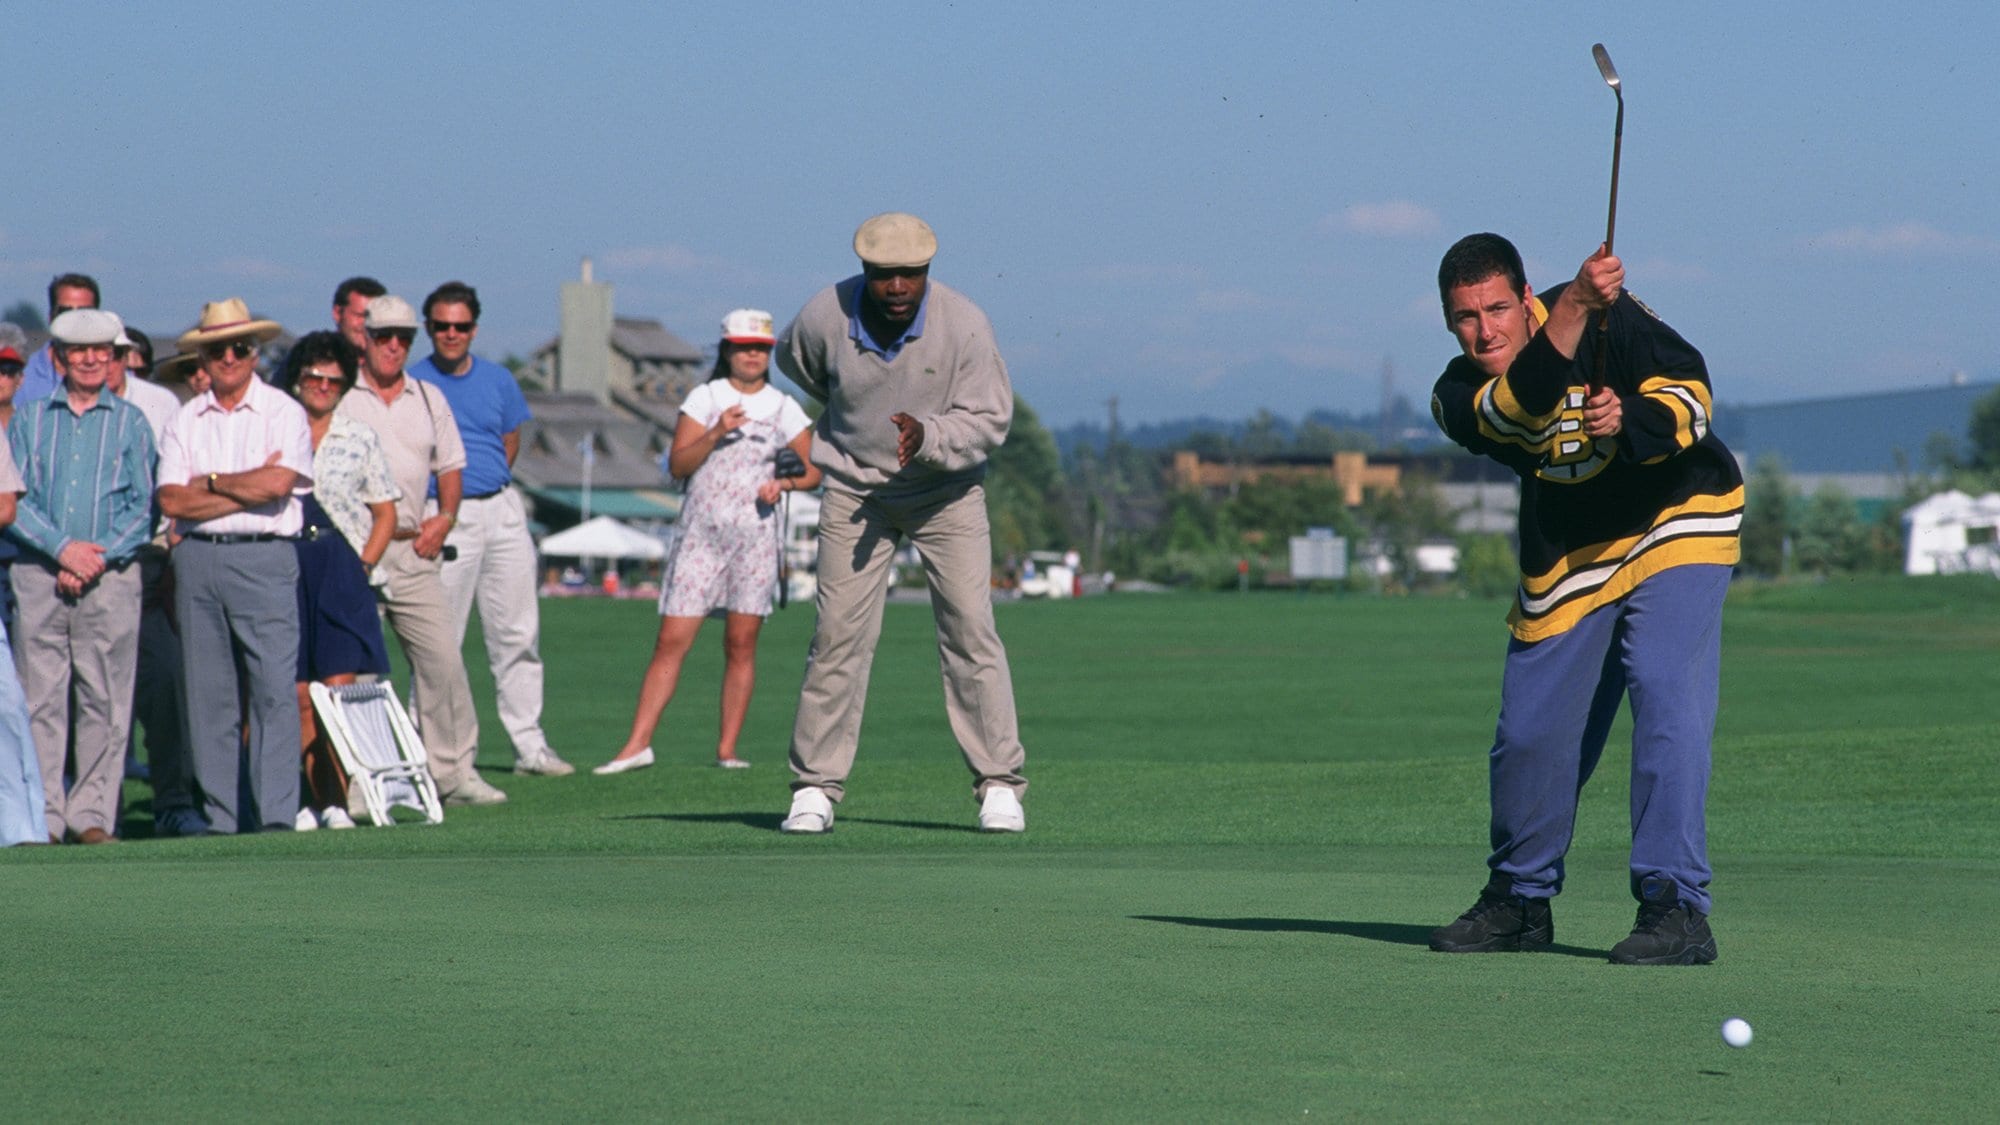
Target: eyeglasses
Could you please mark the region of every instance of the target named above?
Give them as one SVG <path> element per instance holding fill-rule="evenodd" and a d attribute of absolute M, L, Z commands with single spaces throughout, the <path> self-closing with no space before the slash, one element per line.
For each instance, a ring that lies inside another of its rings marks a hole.
<path fill-rule="evenodd" d="M 429 321 L 429 330 L 431 334 L 436 335 L 448 332 L 455 332 L 461 334 L 470 334 L 475 330 L 477 325 L 476 321 L 453 322 L 433 319 Z"/>
<path fill-rule="evenodd" d="M 64 313 L 79 311 L 84 311 L 94 309 L 95 305 L 75 306 L 70 306 L 58 305 L 55 310 L 55 315 L 60 315 Z"/>
<path fill-rule="evenodd" d="M 413 329 L 386 329 L 369 331 L 368 335 L 371 340 L 379 344 L 386 344 L 392 341 L 398 342 L 407 349 L 412 343 L 416 334 Z"/>
<path fill-rule="evenodd" d="M 346 381 L 342 375 L 309 371 L 300 374 L 297 378 L 297 384 L 302 387 L 311 384 L 315 384 L 334 389 L 344 389 Z"/>
<path fill-rule="evenodd" d="M 221 360 L 225 354 L 237 360 L 245 359 L 257 353 L 257 346 L 249 340 L 237 340 L 233 341 L 206 344 L 201 347 L 200 354 L 207 360 Z"/>
<path fill-rule="evenodd" d="M 61 346 L 66 357 L 73 359 L 89 357 L 110 358 L 116 353 L 114 345 L 107 343 L 81 343 L 77 344 L 65 344 Z"/>
<path fill-rule="evenodd" d="M 0 365 L 0 377 L 14 378 L 18 378 L 22 377 L 24 370 L 23 365 L 13 364 Z"/>

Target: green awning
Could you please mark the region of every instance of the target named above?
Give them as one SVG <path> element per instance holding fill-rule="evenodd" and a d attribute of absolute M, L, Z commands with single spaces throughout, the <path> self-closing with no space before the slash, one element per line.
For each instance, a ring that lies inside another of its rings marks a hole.
<path fill-rule="evenodd" d="M 661 489 L 615 489 L 593 488 L 590 492 L 588 517 L 607 516 L 619 519 L 636 520 L 677 520 L 683 499 L 679 494 Z M 526 489 L 539 505 L 549 505 L 566 509 L 583 518 L 583 490 L 577 488 L 547 487 Z"/>

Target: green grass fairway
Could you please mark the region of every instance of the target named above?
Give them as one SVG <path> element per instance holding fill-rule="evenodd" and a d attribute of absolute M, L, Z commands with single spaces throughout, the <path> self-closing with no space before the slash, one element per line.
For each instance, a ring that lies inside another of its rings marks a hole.
<path fill-rule="evenodd" d="M 1029 751 L 1028 834 L 978 835 L 967 776 L 944 723 L 927 607 L 891 605 L 858 763 L 832 835 L 794 840 L 774 830 L 788 800 L 784 756 L 811 610 L 781 612 L 767 628 L 742 772 L 713 769 L 720 634 L 704 635 L 657 743 L 660 767 L 614 778 L 513 779 L 505 737 L 487 709 L 483 761 L 511 803 L 450 813 L 444 826 L 182 841 L 146 839 L 146 789 L 133 786 L 124 845 L 0 852 L 8 953 L 0 978 L 8 1119 L 1487 1120 L 1982 1120 L 2000 1099 L 2000 767 L 1990 710 L 2000 695 L 2000 584 L 1968 580 L 1882 581 L 1736 590 L 1726 619 L 1725 684 L 1711 806 L 1719 964 L 1693 969 L 1616 968 L 1603 955 L 1629 928 L 1624 727 L 1587 792 L 1552 954 L 1448 957 L 1427 952 L 1426 933 L 1468 905 L 1484 879 L 1485 767 L 1505 638 L 1498 602 L 1282 596 L 1137 596 L 1001 607 Z M 560 752 L 587 769 L 620 742 L 656 622 L 648 603 L 544 603 L 550 730 Z M 1725 1048 L 1717 1028 L 1730 1015 L 1755 1025 L 1748 1050 Z"/>

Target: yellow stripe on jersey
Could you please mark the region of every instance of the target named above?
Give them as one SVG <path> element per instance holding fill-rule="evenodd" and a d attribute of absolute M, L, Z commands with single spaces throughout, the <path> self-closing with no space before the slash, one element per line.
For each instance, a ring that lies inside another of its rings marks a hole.
<path fill-rule="evenodd" d="M 1678 380 L 1661 377 L 1654 377 L 1641 382 L 1640 391 L 1643 396 L 1665 407 L 1676 421 L 1674 438 L 1678 451 L 1687 449 L 1700 442 L 1708 434 L 1712 409 L 1709 387 L 1698 380 Z M 1672 453 L 1664 453 L 1642 462 L 1649 465 L 1664 460 Z"/>
<path fill-rule="evenodd" d="M 1541 640 L 1567 631 L 1590 612 L 1621 599 L 1647 578 L 1675 566 L 1705 563 L 1733 566 L 1740 558 L 1739 536 L 1745 492 L 1741 486 L 1724 495 L 1699 495 L 1662 512 L 1644 533 L 1572 551 L 1542 575 L 1524 576 L 1508 621 L 1514 636 L 1525 643 Z"/>
<path fill-rule="evenodd" d="M 1539 454 L 1546 454 L 1556 438 L 1563 405 L 1561 399 L 1552 411 L 1539 415 L 1530 414 L 1521 407 L 1504 377 L 1496 377 L 1482 386 L 1475 399 L 1480 434 L 1489 441 L 1517 446 Z"/>

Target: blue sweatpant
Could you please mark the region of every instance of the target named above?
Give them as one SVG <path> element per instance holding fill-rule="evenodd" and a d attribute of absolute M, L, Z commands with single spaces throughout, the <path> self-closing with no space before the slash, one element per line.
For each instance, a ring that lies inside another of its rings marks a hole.
<path fill-rule="evenodd" d="M 1704 813 L 1719 689 L 1721 610 L 1731 569 L 1717 564 L 1673 567 L 1643 581 L 1623 600 L 1590 613 L 1567 632 L 1534 643 L 1510 641 L 1505 665 L 1501 711 L 1490 761 L 1492 870 L 1512 880 L 1512 894 L 1544 898 L 1560 893 L 1580 792 L 1595 769 L 1622 698 L 1630 696 L 1634 724 L 1631 778 L 1631 886 L 1634 897 L 1664 896 L 1670 883 L 1674 897 L 1705 913 L 1711 908 Z"/>

